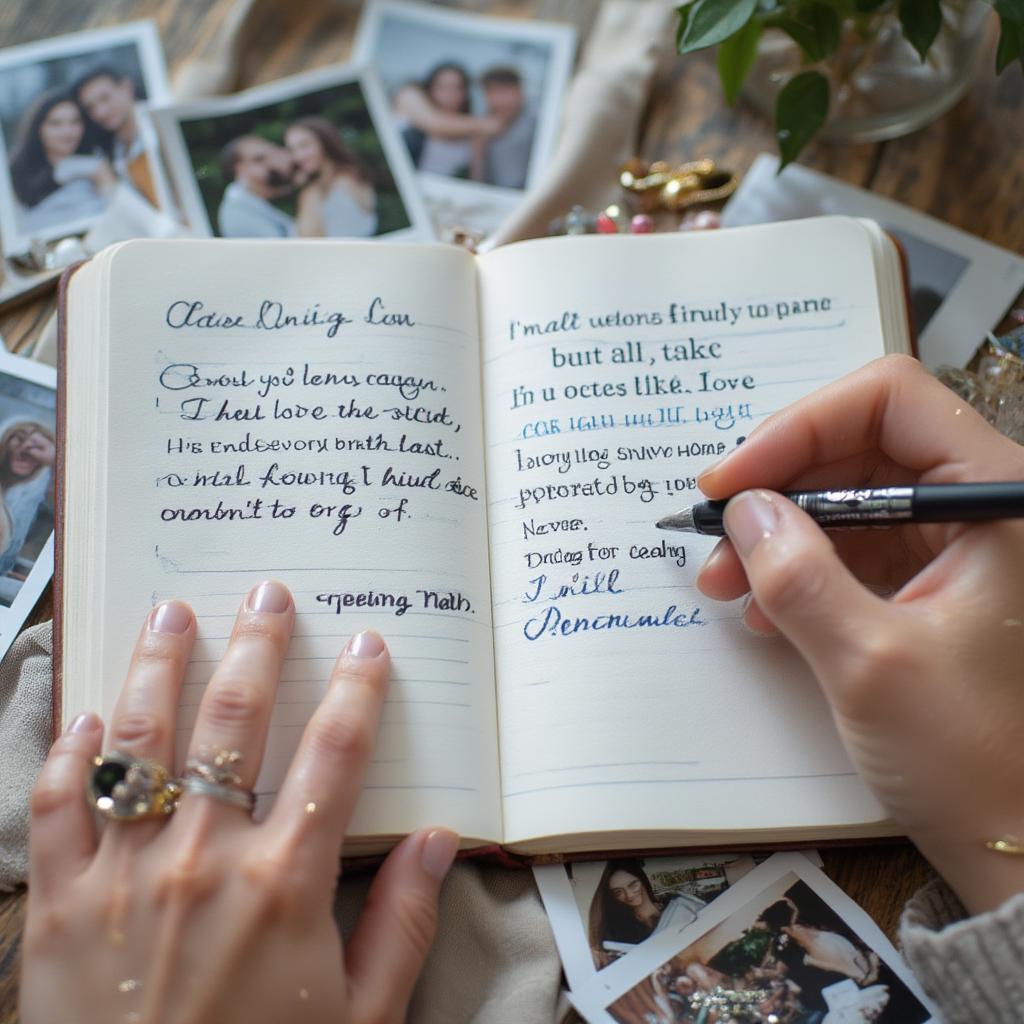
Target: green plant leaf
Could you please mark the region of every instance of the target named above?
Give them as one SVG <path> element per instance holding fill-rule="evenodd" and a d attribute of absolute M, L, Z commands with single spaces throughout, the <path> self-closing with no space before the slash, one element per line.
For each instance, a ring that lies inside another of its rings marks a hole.
<path fill-rule="evenodd" d="M 687 19 L 678 36 L 679 53 L 684 54 L 720 43 L 742 28 L 752 18 L 758 0 L 697 0 L 690 6 Z"/>
<path fill-rule="evenodd" d="M 927 53 L 938 34 L 942 23 L 940 0 L 899 0 L 899 17 L 904 35 L 918 53 L 922 62 L 926 59 Z"/>
<path fill-rule="evenodd" d="M 757 54 L 757 46 L 762 30 L 760 22 L 752 18 L 746 25 L 718 46 L 717 67 L 724 94 L 728 104 L 733 105 L 736 101 Z"/>
<path fill-rule="evenodd" d="M 1018 59 L 1024 60 L 1024 24 L 1019 23 L 1000 17 L 1000 34 L 996 56 L 996 74 L 1001 74 L 1004 69 Z"/>
<path fill-rule="evenodd" d="M 1024 0 L 990 0 L 1003 21 L 1011 21 L 1020 24 L 1024 24 Z"/>
<path fill-rule="evenodd" d="M 884 4 L 888 0 L 854 0 L 854 4 L 855 10 L 859 13 L 869 13 L 875 11 Z"/>
<path fill-rule="evenodd" d="M 678 52 L 682 52 L 681 50 L 683 37 L 687 28 L 690 13 L 692 9 L 692 4 L 687 3 L 677 7 L 676 10 L 679 20 L 676 42 Z"/>
<path fill-rule="evenodd" d="M 776 99 L 775 118 L 775 128 L 781 156 L 780 171 L 797 157 L 802 150 L 824 124 L 829 110 L 829 84 L 824 75 L 815 71 L 807 71 L 794 76 L 783 88 Z"/>
<path fill-rule="evenodd" d="M 841 29 L 839 16 L 833 8 L 823 3 L 814 2 L 800 4 L 792 13 L 772 17 L 771 25 L 782 30 L 794 40 L 809 60 L 813 62 L 824 60 L 838 49 Z"/>

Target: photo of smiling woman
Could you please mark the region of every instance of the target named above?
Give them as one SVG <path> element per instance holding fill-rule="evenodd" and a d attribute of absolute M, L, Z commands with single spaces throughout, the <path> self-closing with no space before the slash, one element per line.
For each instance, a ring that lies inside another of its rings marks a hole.
<path fill-rule="evenodd" d="M 40 95 L 24 114 L 9 161 L 9 170 L 12 187 L 20 207 L 22 230 L 31 233 L 44 232 L 54 225 L 77 219 L 97 216 L 106 206 L 116 178 L 110 164 L 98 149 L 98 141 L 73 95 L 62 89 L 52 89 Z"/>
<path fill-rule="evenodd" d="M 669 926 L 684 926 L 696 920 L 705 903 L 697 897 L 683 893 L 676 893 L 663 900 L 656 897 L 650 880 L 640 859 L 610 860 L 605 867 L 591 904 L 589 919 L 589 943 L 598 968 Z"/>

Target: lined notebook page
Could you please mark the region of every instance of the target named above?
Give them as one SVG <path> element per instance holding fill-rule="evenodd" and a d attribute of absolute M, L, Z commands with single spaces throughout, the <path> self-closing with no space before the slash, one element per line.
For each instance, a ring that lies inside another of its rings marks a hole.
<path fill-rule="evenodd" d="M 182 752 L 207 682 L 224 648 L 242 595 L 265 577 L 282 579 L 296 595 L 297 625 L 284 669 L 258 789 L 264 810 L 322 693 L 335 658 L 354 631 L 374 627 L 388 639 L 395 667 L 365 792 L 349 834 L 400 833 L 440 820 L 468 836 L 500 838 L 493 673 L 480 408 L 475 275 L 471 257 L 453 248 L 403 246 L 184 242 L 130 245 L 113 256 L 110 342 L 108 530 L 101 678 L 120 683 L 141 616 L 151 603 L 172 596 L 192 603 L 200 635 L 186 679 L 179 719 L 179 748 Z M 104 712 L 109 715 L 117 691 L 109 687 Z"/>
<path fill-rule="evenodd" d="M 784 641 L 758 639 L 741 625 L 741 606 L 715 604 L 698 593 L 693 579 L 714 540 L 657 531 L 655 520 L 701 499 L 694 480 L 700 470 L 732 448 L 771 412 L 883 353 L 870 235 L 858 221 L 830 218 L 784 225 L 682 236 L 555 239 L 498 250 L 480 260 L 491 547 L 502 777 L 507 842 L 570 832 L 657 829 L 737 829 L 877 821 L 883 816 L 846 759 L 816 684 Z"/>

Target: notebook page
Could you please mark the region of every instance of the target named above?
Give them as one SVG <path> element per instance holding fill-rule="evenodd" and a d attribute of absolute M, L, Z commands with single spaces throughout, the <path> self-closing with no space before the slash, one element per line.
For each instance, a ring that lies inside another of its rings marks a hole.
<path fill-rule="evenodd" d="M 719 605 L 698 594 L 693 579 L 715 540 L 657 531 L 655 520 L 701 499 L 694 480 L 700 470 L 730 450 L 768 414 L 883 353 L 871 243 L 865 226 L 841 217 L 778 226 L 673 236 L 552 239 L 497 250 L 480 260 L 488 485 L 502 781 L 507 842 L 570 832 L 658 829 L 746 829 L 877 821 L 884 817 L 845 757 L 816 684 L 786 643 L 755 637 L 742 626 L 740 604 Z"/>
<path fill-rule="evenodd" d="M 472 258 L 453 248 L 367 244 L 183 242 L 130 245 L 114 254 L 109 398 L 108 539 L 101 667 L 102 679 L 121 680 L 141 616 L 150 603 L 172 596 L 188 601 L 197 613 L 199 637 L 183 690 L 178 727 L 182 754 L 207 681 L 222 653 L 242 595 L 264 578 L 279 578 L 293 590 L 298 612 L 257 788 L 262 814 L 320 697 L 335 658 L 354 631 L 374 627 L 388 640 L 395 665 L 364 795 L 349 834 L 401 833 L 440 820 L 468 836 L 499 838 L 493 663 L 485 521 L 475 278 Z"/>

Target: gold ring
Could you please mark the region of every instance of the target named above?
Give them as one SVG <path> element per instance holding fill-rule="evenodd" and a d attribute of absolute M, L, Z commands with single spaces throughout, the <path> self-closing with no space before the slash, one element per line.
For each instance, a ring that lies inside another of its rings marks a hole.
<path fill-rule="evenodd" d="M 131 821 L 167 818 L 174 812 L 181 794 L 181 787 L 177 780 L 173 779 L 165 768 L 157 763 L 116 752 L 94 758 L 88 788 L 89 798 L 94 807 L 107 818 L 120 821 Z"/>

